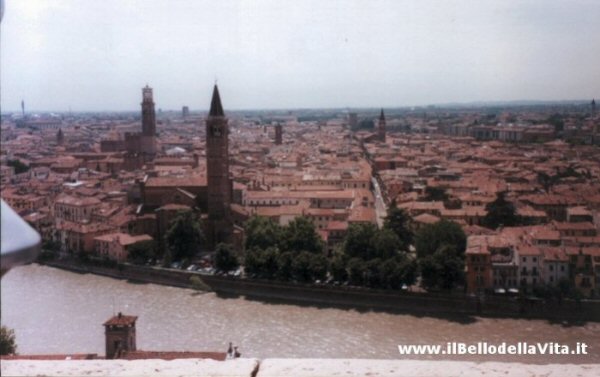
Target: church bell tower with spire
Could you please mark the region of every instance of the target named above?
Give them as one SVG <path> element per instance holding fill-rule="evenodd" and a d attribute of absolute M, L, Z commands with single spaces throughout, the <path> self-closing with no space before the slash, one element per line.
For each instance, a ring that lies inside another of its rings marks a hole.
<path fill-rule="evenodd" d="M 229 173 L 228 136 L 229 132 L 228 121 L 224 113 L 217 85 L 215 84 L 208 116 L 206 120 L 206 147 L 207 169 L 208 211 L 208 240 L 211 248 L 220 242 L 229 242 L 232 231 L 232 227 L 230 219 L 230 208 L 232 193 L 232 186 Z"/>
<path fill-rule="evenodd" d="M 385 143 L 386 139 L 386 120 L 384 114 L 383 108 L 382 108 L 378 122 L 377 131 L 377 137 L 379 141 Z"/>

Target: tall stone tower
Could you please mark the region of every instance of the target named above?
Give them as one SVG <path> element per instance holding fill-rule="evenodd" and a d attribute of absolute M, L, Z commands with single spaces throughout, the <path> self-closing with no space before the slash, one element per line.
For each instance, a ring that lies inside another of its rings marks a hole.
<path fill-rule="evenodd" d="M 58 145 L 63 145 L 64 143 L 64 135 L 62 131 L 62 128 L 59 128 L 59 129 L 56 136 L 56 141 Z"/>
<path fill-rule="evenodd" d="M 278 123 L 275 127 L 275 144 L 277 145 L 281 145 L 282 143 L 282 125 Z"/>
<path fill-rule="evenodd" d="M 377 130 L 378 140 L 381 142 L 385 142 L 386 138 L 386 122 L 383 109 L 381 109 L 381 111 L 380 116 L 378 121 Z"/>
<path fill-rule="evenodd" d="M 224 113 L 217 85 L 215 83 L 209 113 L 206 122 L 206 147 L 207 169 L 208 209 L 208 237 L 209 245 L 213 247 L 220 242 L 227 242 L 230 238 L 232 227 L 230 219 L 230 207 L 232 195 L 232 185 L 229 176 L 228 135 L 229 134 L 228 121 Z"/>
<path fill-rule="evenodd" d="M 592 116 L 594 116 L 596 111 L 596 103 L 594 98 L 591 103 L 591 110 Z"/>
<path fill-rule="evenodd" d="M 136 350 L 136 330 L 135 323 L 137 319 L 137 316 L 127 316 L 119 312 L 118 315 L 114 316 L 104 323 L 105 331 L 105 357 L 108 359 L 120 358 L 124 352 Z"/>
<path fill-rule="evenodd" d="M 156 128 L 155 109 L 153 99 L 153 93 L 152 89 L 147 85 L 142 89 L 143 99 L 141 104 L 142 110 L 142 134 L 145 136 L 156 136 Z"/>

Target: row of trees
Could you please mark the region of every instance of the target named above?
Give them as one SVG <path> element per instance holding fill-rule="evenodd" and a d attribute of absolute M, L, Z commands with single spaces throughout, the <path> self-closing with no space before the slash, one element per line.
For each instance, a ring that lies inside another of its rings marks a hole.
<path fill-rule="evenodd" d="M 350 224 L 344 241 L 328 257 L 324 251 L 324 244 L 310 218 L 298 217 L 284 227 L 267 218 L 255 216 L 247 221 L 244 265 L 247 274 L 254 277 L 287 281 L 312 282 L 329 278 L 339 283 L 376 288 L 396 289 L 413 284 L 420 274 L 422 285 L 428 288 L 451 289 L 464 281 L 464 252 L 466 245 L 466 238 L 459 225 L 444 220 L 424 227 L 414 235 L 411 229 L 409 216 L 394 203 L 389 207 L 382 230 L 370 223 Z M 191 211 L 180 213 L 173 219 L 165 236 L 165 250 L 162 256 L 155 241 L 145 241 L 133 245 L 129 248 L 128 259 L 134 263 L 143 263 L 149 259 L 162 258 L 165 266 L 174 261 L 189 260 L 195 256 L 204 240 L 200 224 Z M 216 246 L 215 267 L 222 271 L 229 271 L 239 267 L 239 262 L 231 245 L 220 244 Z M 409 253 L 409 249 L 414 243 L 416 254 Z"/>
<path fill-rule="evenodd" d="M 464 253 L 466 246 L 466 237 L 460 226 L 452 222 L 444 221 L 423 227 L 415 236 L 411 230 L 409 216 L 393 203 L 389 209 L 382 229 L 371 223 L 350 224 L 344 240 L 329 257 L 325 256 L 322 242 L 312 222 L 306 218 L 297 218 L 284 227 L 267 218 L 253 217 L 246 224 L 246 256 L 244 261 L 246 273 L 254 277 L 287 281 L 312 282 L 329 278 L 339 283 L 376 288 L 395 289 L 414 284 L 420 272 L 423 286 L 430 288 L 451 289 L 464 281 Z M 409 253 L 409 246 L 415 243 L 416 254 Z"/>
<path fill-rule="evenodd" d="M 282 226 L 267 218 L 255 216 L 248 220 L 246 224 L 246 256 L 244 261 L 246 274 L 265 279 L 293 280 L 307 282 L 325 279 L 327 272 L 328 262 L 323 252 L 324 245 L 313 224 L 308 218 L 300 217 L 293 220 L 286 226 Z"/>

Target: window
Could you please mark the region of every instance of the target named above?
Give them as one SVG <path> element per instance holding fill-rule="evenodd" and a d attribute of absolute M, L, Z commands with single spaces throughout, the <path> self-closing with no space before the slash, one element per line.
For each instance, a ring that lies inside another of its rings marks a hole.
<path fill-rule="evenodd" d="M 525 258 L 524 256 L 522 259 L 523 262 L 526 262 L 527 260 L 526 256 Z"/>
<path fill-rule="evenodd" d="M 534 263 L 537 262 L 537 257 L 533 257 L 533 261 Z"/>
<path fill-rule="evenodd" d="M 552 271 L 554 270 L 553 265 L 549 265 L 549 270 Z"/>
<path fill-rule="evenodd" d="M 561 265 L 560 267 L 560 271 L 563 272 L 564 272 L 564 265 Z"/>

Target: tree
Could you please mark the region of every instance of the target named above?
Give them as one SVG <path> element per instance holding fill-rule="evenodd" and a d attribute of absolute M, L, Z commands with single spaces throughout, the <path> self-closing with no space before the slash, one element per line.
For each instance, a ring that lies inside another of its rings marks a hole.
<path fill-rule="evenodd" d="M 447 201 L 449 198 L 447 192 L 446 194 L 446 189 L 445 189 L 441 187 L 427 186 L 425 190 L 425 195 L 424 200 L 427 201 Z"/>
<path fill-rule="evenodd" d="M 312 280 L 312 276 L 310 267 L 312 254 L 306 251 L 303 251 L 296 255 L 292 262 L 292 276 L 297 280 L 301 282 L 307 282 Z"/>
<path fill-rule="evenodd" d="M 402 250 L 408 250 L 408 246 L 412 243 L 413 238 L 413 234 L 410 228 L 410 218 L 406 211 L 397 207 L 395 200 L 391 204 L 388 208 L 387 215 L 384 220 L 384 224 L 383 229 L 388 229 L 394 232 L 398 238 L 400 242 L 399 248 Z"/>
<path fill-rule="evenodd" d="M 427 288 L 437 288 L 450 290 L 464 281 L 464 255 L 460 255 L 454 247 L 446 245 L 442 245 L 434 254 L 425 257 L 419 260 L 419 266 L 421 270 L 422 284 Z"/>
<path fill-rule="evenodd" d="M 334 281 L 341 282 L 345 282 L 348 278 L 348 273 L 346 269 L 346 262 L 343 256 L 339 255 L 335 255 L 332 259 L 329 266 L 330 273 Z"/>
<path fill-rule="evenodd" d="M 360 286 L 364 285 L 366 273 L 366 268 L 363 260 L 359 258 L 353 258 L 348 261 L 348 280 L 351 285 Z"/>
<path fill-rule="evenodd" d="M 311 258 L 309 267 L 311 272 L 312 280 L 315 281 L 319 280 L 323 281 L 327 276 L 328 264 L 327 258 L 322 254 L 311 254 Z"/>
<path fill-rule="evenodd" d="M 296 217 L 283 229 L 283 233 L 281 245 L 284 251 L 306 251 L 314 253 L 319 253 L 323 251 L 323 242 L 316 230 L 314 223 L 308 217 Z"/>
<path fill-rule="evenodd" d="M 463 255 L 466 247 L 466 236 L 461 227 L 457 223 L 446 220 L 442 220 L 436 223 L 426 225 L 418 231 L 415 237 L 415 244 L 418 260 L 432 255 L 442 246 L 452 246 L 458 255 Z"/>
<path fill-rule="evenodd" d="M 246 222 L 246 249 L 256 248 L 265 249 L 270 247 L 279 245 L 282 234 L 282 230 L 279 225 L 269 218 L 257 216 L 254 216 Z"/>
<path fill-rule="evenodd" d="M 128 249 L 127 260 L 135 264 L 143 264 L 148 260 L 156 257 L 156 244 L 154 240 L 148 240 L 135 243 L 129 246 Z"/>
<path fill-rule="evenodd" d="M 415 283 L 416 277 L 416 273 L 417 267 L 415 261 L 404 258 L 393 258 L 385 261 L 380 265 L 380 269 L 383 287 L 391 289 L 400 289 L 405 284 L 409 286 Z"/>
<path fill-rule="evenodd" d="M 390 258 L 394 256 L 398 253 L 401 243 L 399 238 L 392 230 L 388 229 L 383 229 L 376 231 L 371 240 L 371 245 L 373 252 L 373 256 L 384 260 Z"/>
<path fill-rule="evenodd" d="M 294 258 L 294 253 L 288 251 L 279 254 L 277 261 L 278 266 L 277 277 L 284 281 L 288 281 L 292 279 L 293 274 L 292 269 L 292 265 Z"/>
<path fill-rule="evenodd" d="M 350 258 L 361 258 L 365 260 L 369 260 L 375 256 L 375 252 L 372 241 L 377 231 L 377 227 L 373 224 L 369 223 L 361 223 L 359 224 L 350 224 L 342 247 L 343 252 Z"/>
<path fill-rule="evenodd" d="M 496 200 L 486 205 L 487 213 L 483 220 L 483 224 L 488 228 L 495 229 L 502 225 L 503 226 L 514 226 L 519 224 L 519 218 L 516 214 L 515 208 L 513 204 L 505 199 L 505 192 L 498 192 Z"/>
<path fill-rule="evenodd" d="M 17 349 L 16 341 L 15 337 L 14 330 L 10 329 L 5 326 L 0 326 L 0 355 L 6 355 L 15 354 Z"/>
<path fill-rule="evenodd" d="M 378 257 L 374 259 L 370 260 L 365 263 L 365 278 L 364 285 L 374 288 L 380 288 L 382 284 L 381 267 L 382 261 Z"/>
<path fill-rule="evenodd" d="M 244 262 L 244 270 L 247 275 L 259 275 L 261 268 L 259 252 L 260 254 L 261 250 L 259 249 L 251 249 L 246 251 Z"/>
<path fill-rule="evenodd" d="M 13 167 L 15 172 L 15 174 L 20 174 L 29 171 L 30 167 L 18 159 L 7 160 L 7 165 Z"/>
<path fill-rule="evenodd" d="M 270 247 L 264 250 L 258 248 L 254 248 L 247 251 L 244 263 L 246 273 L 254 275 L 259 278 L 272 279 L 276 277 L 279 267 L 278 263 L 280 254 L 279 250 L 275 247 Z"/>
<path fill-rule="evenodd" d="M 216 247 L 215 258 L 215 265 L 218 270 L 227 272 L 235 269 L 239 267 L 239 263 L 235 255 L 233 248 L 230 244 L 219 243 Z"/>
<path fill-rule="evenodd" d="M 191 258 L 195 256 L 204 240 L 204 236 L 199 223 L 190 210 L 185 212 L 181 212 L 171 221 L 170 226 L 166 234 L 166 244 L 168 249 L 171 253 L 172 259 L 177 261 L 186 258 Z"/>

